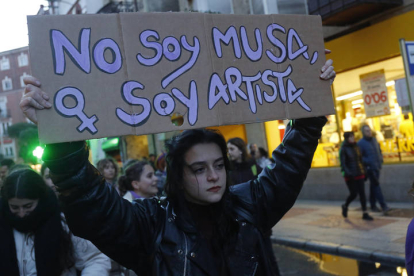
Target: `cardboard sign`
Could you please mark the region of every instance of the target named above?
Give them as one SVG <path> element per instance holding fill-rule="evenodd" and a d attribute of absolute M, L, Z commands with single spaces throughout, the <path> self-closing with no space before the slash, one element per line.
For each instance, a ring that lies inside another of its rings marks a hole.
<path fill-rule="evenodd" d="M 28 16 L 30 52 L 32 72 L 42 83 L 42 88 L 53 98 L 53 109 L 38 111 L 40 141 L 44 143 L 52 143 L 131 134 L 138 135 L 212 126 L 257 122 L 279 119 L 308 117 L 332 114 L 334 110 L 329 81 L 319 80 L 320 70 L 325 61 L 321 20 L 319 16 L 277 15 L 222 15 L 191 13 L 123 13 L 119 14 L 97 15 Z M 183 115 L 182 125 L 172 124 L 172 118 L 180 118 L 179 114 Z"/>
<path fill-rule="evenodd" d="M 383 69 L 377 71 L 361 75 L 360 76 L 361 87 L 363 92 L 363 97 L 366 116 L 367 118 L 372 117 L 386 115 L 390 115 L 390 109 L 389 105 L 388 94 L 384 70 Z"/>

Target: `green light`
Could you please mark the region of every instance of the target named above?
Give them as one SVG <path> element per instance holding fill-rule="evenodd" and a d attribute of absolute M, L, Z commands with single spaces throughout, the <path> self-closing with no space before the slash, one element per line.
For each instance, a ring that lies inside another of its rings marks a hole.
<path fill-rule="evenodd" d="M 109 142 L 114 145 L 118 145 L 119 141 L 119 138 L 114 138 Z"/>
<path fill-rule="evenodd" d="M 34 149 L 36 150 L 33 150 L 33 156 L 38 157 L 36 158 L 41 159 L 43 154 L 44 150 L 42 147 L 38 146 Z"/>

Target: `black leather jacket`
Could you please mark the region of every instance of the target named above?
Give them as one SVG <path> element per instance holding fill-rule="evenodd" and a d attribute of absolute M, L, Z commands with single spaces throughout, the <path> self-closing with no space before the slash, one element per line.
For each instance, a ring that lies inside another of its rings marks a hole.
<path fill-rule="evenodd" d="M 365 173 L 364 167 L 362 161 L 362 157 L 358 145 L 355 143 L 351 143 L 344 141 L 340 150 L 340 156 L 341 170 L 344 177 L 355 177 L 364 175 Z"/>
<path fill-rule="evenodd" d="M 76 235 L 92 241 L 102 252 L 122 265 L 133 270 L 140 275 L 218 275 L 213 258 L 200 240 L 194 223 L 188 214 L 175 212 L 170 200 L 148 199 L 132 203 L 122 199 L 87 160 L 88 153 L 85 144 L 71 143 L 47 145 L 43 159 L 50 170 L 53 181 L 65 195 L 61 199 L 68 224 L 72 232 Z M 263 232 L 269 231 L 293 205 L 301 189 L 309 169 L 323 127 L 326 122 L 325 117 L 294 120 L 287 128 L 283 142 L 273 153 L 273 157 L 276 162 L 271 168 L 265 168 L 256 180 L 230 187 L 231 211 L 239 225 L 236 244 L 230 252 L 224 252 L 228 269 L 229 275 L 271 275 L 270 263 L 263 245 Z"/>

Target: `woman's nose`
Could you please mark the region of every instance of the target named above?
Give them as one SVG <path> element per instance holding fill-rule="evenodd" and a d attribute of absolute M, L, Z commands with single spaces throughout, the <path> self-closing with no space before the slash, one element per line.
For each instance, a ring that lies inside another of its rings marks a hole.
<path fill-rule="evenodd" d="M 217 181 L 218 179 L 218 175 L 214 169 L 210 169 L 212 170 L 209 170 L 208 179 L 210 181 Z"/>
<path fill-rule="evenodd" d="M 17 215 L 18 217 L 23 218 L 26 214 L 27 213 L 23 210 L 19 210 L 18 214 Z"/>

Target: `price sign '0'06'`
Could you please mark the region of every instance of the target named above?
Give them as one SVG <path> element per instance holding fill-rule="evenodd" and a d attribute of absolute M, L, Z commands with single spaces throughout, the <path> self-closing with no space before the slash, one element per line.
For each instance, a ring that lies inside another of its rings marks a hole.
<path fill-rule="evenodd" d="M 390 110 L 388 98 L 388 94 L 384 70 L 383 69 L 377 71 L 361 75 L 360 76 L 361 87 L 363 92 L 363 97 L 366 116 L 368 118 L 377 116 L 390 115 Z"/>

